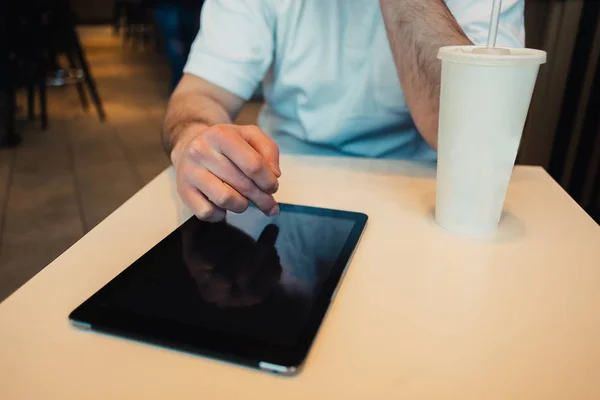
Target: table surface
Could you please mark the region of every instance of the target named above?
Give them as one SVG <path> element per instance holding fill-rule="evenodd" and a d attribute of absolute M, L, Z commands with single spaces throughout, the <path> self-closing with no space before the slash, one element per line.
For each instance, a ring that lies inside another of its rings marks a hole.
<path fill-rule="evenodd" d="M 303 371 L 296 377 L 280 377 L 222 362 L 72 328 L 67 314 L 190 216 L 177 197 L 171 168 L 164 172 L 0 305 L 0 399 L 167 399 L 231 399 L 250 398 L 273 399 L 340 398 L 375 399 L 600 399 L 600 227 L 539 167 L 517 167 L 514 171 L 500 228 L 492 238 L 477 239 L 454 235 L 438 227 L 434 222 L 435 174 L 434 167 L 397 161 L 287 156 L 282 159 L 283 174 L 278 201 L 359 211 L 369 214 L 369 223 L 343 283 L 312 348 Z"/>

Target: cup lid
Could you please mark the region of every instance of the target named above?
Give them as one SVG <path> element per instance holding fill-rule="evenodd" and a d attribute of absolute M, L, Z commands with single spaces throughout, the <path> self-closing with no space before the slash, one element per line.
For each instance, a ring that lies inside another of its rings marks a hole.
<path fill-rule="evenodd" d="M 438 52 L 437 58 L 445 61 L 474 65 L 497 66 L 530 66 L 544 64 L 546 61 L 546 52 L 541 50 L 525 48 L 510 48 L 502 47 L 502 49 L 508 50 L 508 53 L 496 52 L 489 52 L 481 51 L 487 48 L 484 46 L 472 46 L 449 46 L 441 47 Z"/>

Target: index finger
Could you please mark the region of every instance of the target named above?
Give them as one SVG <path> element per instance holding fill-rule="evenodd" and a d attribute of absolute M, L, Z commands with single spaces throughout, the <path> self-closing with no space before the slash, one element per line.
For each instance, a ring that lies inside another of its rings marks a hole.
<path fill-rule="evenodd" d="M 209 139 L 216 140 L 216 146 L 221 153 L 230 160 L 265 193 L 275 193 L 278 187 L 278 180 L 267 160 L 250 145 L 239 132 L 232 132 L 228 130 L 215 135 Z"/>

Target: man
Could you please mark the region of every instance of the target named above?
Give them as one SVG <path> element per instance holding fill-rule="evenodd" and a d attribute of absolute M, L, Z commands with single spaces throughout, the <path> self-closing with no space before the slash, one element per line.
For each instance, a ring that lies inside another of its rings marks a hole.
<path fill-rule="evenodd" d="M 191 49 L 184 75 L 171 98 L 164 125 L 163 142 L 177 171 L 178 192 L 188 207 L 201 219 L 214 222 L 223 219 L 226 210 L 241 212 L 252 202 L 267 215 L 276 215 L 279 209 L 273 195 L 278 188 L 280 150 L 291 152 L 434 160 L 437 141 L 440 65 L 435 55 L 440 46 L 451 45 L 485 44 L 493 0 L 289 0 L 207 0 L 202 13 L 201 31 Z M 524 41 L 524 0 L 504 0 L 497 43 L 502 46 L 521 47 Z M 262 80 L 266 103 L 259 118 L 259 126 L 234 126 L 231 121 Z"/>

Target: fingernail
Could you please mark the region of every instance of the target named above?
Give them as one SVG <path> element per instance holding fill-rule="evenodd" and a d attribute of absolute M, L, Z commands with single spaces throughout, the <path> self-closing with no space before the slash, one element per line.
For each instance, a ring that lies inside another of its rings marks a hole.
<path fill-rule="evenodd" d="M 271 208 L 267 214 L 269 216 L 274 216 L 278 214 L 280 210 L 280 208 L 278 204 L 275 205 L 275 206 Z"/>
<path fill-rule="evenodd" d="M 278 163 L 274 162 L 271 162 L 270 165 L 274 174 L 278 177 L 282 176 L 281 175 L 281 171 Z"/>

